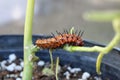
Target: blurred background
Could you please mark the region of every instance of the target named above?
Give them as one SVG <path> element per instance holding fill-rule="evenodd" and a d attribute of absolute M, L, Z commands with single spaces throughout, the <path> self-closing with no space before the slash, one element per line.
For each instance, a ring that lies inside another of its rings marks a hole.
<path fill-rule="evenodd" d="M 87 21 L 83 19 L 83 14 L 86 12 L 98 10 L 100 11 L 107 10 L 120 10 L 120 0 L 35 0 L 35 12 L 33 26 L 33 34 L 40 34 L 49 35 L 52 33 L 50 32 L 56 33 L 56 30 L 60 32 L 63 32 L 64 29 L 69 29 L 74 26 L 75 29 L 84 31 L 83 38 L 84 39 L 96 42 L 98 43 L 107 44 L 110 42 L 114 35 L 114 31 L 113 31 L 111 22 L 97 22 Z M 25 13 L 27 0 L 0 0 L 0 35 L 19 34 L 23 34 L 24 30 Z M 120 43 L 119 45 L 116 47 L 120 47 Z"/>

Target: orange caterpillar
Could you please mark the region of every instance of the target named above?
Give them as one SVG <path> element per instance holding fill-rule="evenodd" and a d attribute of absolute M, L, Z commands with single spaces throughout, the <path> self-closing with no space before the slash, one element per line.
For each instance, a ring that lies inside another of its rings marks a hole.
<path fill-rule="evenodd" d="M 81 35 L 82 37 L 83 32 L 81 33 L 80 31 L 78 35 L 74 34 L 76 33 L 70 34 L 68 34 L 68 32 L 63 34 L 56 32 L 60 35 L 55 36 L 52 38 L 44 39 L 40 39 L 36 40 L 36 45 L 41 48 L 46 49 L 53 49 L 61 47 L 65 45 L 66 44 L 72 45 L 75 46 L 83 46 L 84 44 L 82 38 L 81 40 Z"/>

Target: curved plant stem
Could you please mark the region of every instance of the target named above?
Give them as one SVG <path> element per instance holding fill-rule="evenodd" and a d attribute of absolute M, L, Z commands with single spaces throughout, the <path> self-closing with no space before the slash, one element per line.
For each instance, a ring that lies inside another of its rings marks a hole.
<path fill-rule="evenodd" d="M 109 54 L 107 53 L 110 52 L 114 46 L 116 46 L 120 41 L 120 18 L 117 18 L 113 20 L 113 27 L 115 31 L 115 35 L 111 42 L 109 43 L 107 47 L 104 47 L 106 48 L 102 51 L 100 53 L 97 59 L 96 68 L 96 70 L 98 74 L 101 74 L 100 69 L 102 59 L 105 54 Z"/>
<path fill-rule="evenodd" d="M 23 75 L 23 79 L 21 80 L 31 80 L 32 78 L 32 74 L 33 68 L 32 70 L 33 66 L 33 63 L 30 58 L 32 53 L 32 49 L 31 49 L 33 45 L 32 44 L 32 24 L 33 20 L 34 8 L 34 0 L 26 0 L 28 1 L 27 3 L 27 7 L 26 11 L 27 9 L 26 14 L 25 26 L 24 31 L 24 64 Z"/>
<path fill-rule="evenodd" d="M 73 52 L 74 51 L 78 51 L 91 52 L 100 52 L 97 59 L 96 66 L 96 72 L 99 74 L 101 74 L 100 70 L 101 64 L 102 59 L 104 55 L 109 53 L 113 48 L 114 47 L 120 42 L 120 18 L 114 18 L 112 22 L 113 22 L 113 28 L 115 32 L 115 35 L 111 42 L 105 47 L 93 46 L 95 47 L 86 47 L 72 46 L 64 46 L 64 48 L 65 50 Z M 71 31 L 72 33 L 72 30 Z"/>
<path fill-rule="evenodd" d="M 72 27 L 69 32 L 71 34 L 75 33 L 74 32 L 74 27 Z"/>
<path fill-rule="evenodd" d="M 101 71 L 100 70 L 102 59 L 104 55 L 104 53 L 100 53 L 97 59 L 96 66 L 96 72 L 100 75 L 101 75 Z"/>
<path fill-rule="evenodd" d="M 52 53 L 52 49 L 49 49 L 50 58 L 51 62 L 51 70 L 53 70 L 54 65 Z"/>

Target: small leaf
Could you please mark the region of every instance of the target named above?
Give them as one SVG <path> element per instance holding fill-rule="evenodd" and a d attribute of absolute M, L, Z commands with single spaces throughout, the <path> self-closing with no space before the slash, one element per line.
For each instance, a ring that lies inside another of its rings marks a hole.
<path fill-rule="evenodd" d="M 51 76 L 55 74 L 54 73 L 50 68 L 44 68 L 42 71 L 43 75 Z"/>

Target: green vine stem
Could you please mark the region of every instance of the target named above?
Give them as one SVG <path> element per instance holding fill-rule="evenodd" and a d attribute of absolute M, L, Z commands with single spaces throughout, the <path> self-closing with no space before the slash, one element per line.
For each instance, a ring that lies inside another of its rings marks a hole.
<path fill-rule="evenodd" d="M 31 80 L 32 79 L 33 67 L 33 61 L 31 61 L 35 58 L 37 58 L 33 53 L 35 52 L 36 48 L 37 47 L 33 46 L 32 41 L 32 26 L 34 11 L 34 0 L 26 0 L 29 2 L 27 2 L 26 17 L 24 31 L 24 64 L 23 75 L 23 79 L 21 80 Z"/>
<path fill-rule="evenodd" d="M 115 31 L 116 34 L 115 35 L 111 42 L 109 43 L 107 47 L 105 47 L 103 51 L 101 51 L 97 59 L 96 68 L 97 73 L 100 74 L 101 74 L 100 69 L 102 59 L 104 55 L 108 53 L 108 52 L 112 50 L 113 47 L 117 45 L 120 41 L 120 18 L 117 18 L 112 21 L 113 23 L 113 27 Z"/>
<path fill-rule="evenodd" d="M 102 12 L 96 12 L 94 13 L 93 11 L 92 13 L 86 14 L 85 13 L 85 18 L 90 19 L 88 20 L 103 21 L 112 21 L 113 25 L 113 28 L 115 32 L 115 35 L 111 42 L 105 47 L 96 46 L 92 47 L 86 47 L 72 46 L 64 46 L 64 49 L 68 51 L 72 51 L 70 52 L 74 51 L 78 51 L 91 52 L 100 52 L 97 59 L 96 66 L 96 72 L 99 74 L 101 74 L 100 70 L 101 64 L 102 59 L 105 54 L 109 53 L 112 49 L 114 47 L 120 42 L 120 12 L 114 12 L 110 13 L 106 12 L 108 13 Z"/>
<path fill-rule="evenodd" d="M 71 52 L 77 51 L 90 52 L 99 52 L 103 50 L 105 49 L 102 47 L 97 46 L 89 47 L 85 47 L 73 46 L 64 46 L 64 49 Z"/>
<path fill-rule="evenodd" d="M 59 65 L 59 61 L 60 63 L 59 58 L 60 57 L 57 57 L 56 64 L 56 71 L 55 69 L 56 73 L 55 75 L 56 79 L 57 80 L 59 80 L 58 77 Z"/>
<path fill-rule="evenodd" d="M 52 49 L 49 49 L 49 53 L 51 62 L 51 70 L 53 70 L 54 65 L 52 53 Z"/>
<path fill-rule="evenodd" d="M 72 34 L 74 33 L 74 27 L 71 28 L 69 33 Z"/>
<path fill-rule="evenodd" d="M 113 19 L 118 18 L 120 17 L 120 11 L 113 11 L 109 10 L 111 11 L 107 10 L 109 11 L 105 10 L 107 11 L 97 11 L 87 12 L 89 13 L 86 12 L 83 16 L 84 19 L 92 21 L 103 21 L 101 22 L 106 21 L 109 22 L 107 21 L 112 21 Z"/>

